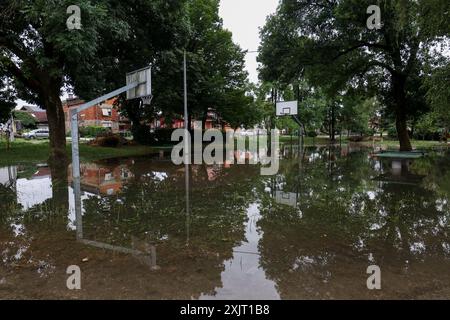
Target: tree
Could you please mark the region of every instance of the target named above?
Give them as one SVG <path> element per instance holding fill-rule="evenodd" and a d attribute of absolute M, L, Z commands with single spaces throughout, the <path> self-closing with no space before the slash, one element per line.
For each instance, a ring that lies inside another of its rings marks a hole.
<path fill-rule="evenodd" d="M 3 88 L 0 89 L 0 123 L 5 123 L 10 119 L 12 111 L 16 105 L 14 98 L 14 93 L 12 89 L 9 85 L 8 79 L 4 75 L 4 69 L 2 73 L 2 65 L 0 61 L 0 81 L 3 85 Z"/>
<path fill-rule="evenodd" d="M 108 1 L 104 0 L 98 1 L 81 0 L 76 2 L 81 12 L 81 29 L 69 30 L 65 23 L 70 16 L 65 12 L 72 2 L 67 0 L 51 1 L 42 1 L 9 0 L 1 2 L 0 46 L 1 56 L 0 64 L 1 76 L 13 79 L 17 97 L 39 105 L 46 110 L 49 123 L 51 152 L 50 159 L 62 161 L 66 160 L 65 118 L 60 97 L 62 88 L 70 87 L 82 98 L 87 99 L 96 96 L 115 86 L 118 81 L 123 84 L 124 70 L 145 60 L 147 65 L 151 60 L 151 54 L 161 46 L 167 46 L 176 30 L 171 27 L 180 22 L 178 13 L 184 5 L 184 1 L 169 2 L 161 0 L 155 1 L 135 0 L 132 5 L 116 0 Z"/>
<path fill-rule="evenodd" d="M 250 99 L 246 97 L 247 85 L 247 74 L 244 69 L 244 60 L 245 52 L 233 42 L 231 32 L 223 28 L 222 21 L 218 14 L 219 6 L 219 0 L 188 0 L 186 6 L 185 19 L 187 26 L 187 32 L 184 37 L 178 38 L 175 47 L 162 52 L 154 61 L 155 70 L 154 79 L 154 99 L 151 106 L 141 113 L 141 121 L 150 119 L 162 115 L 169 119 L 183 116 L 183 73 L 182 66 L 184 50 L 186 50 L 187 62 L 188 98 L 189 117 L 203 120 L 204 125 L 209 109 L 213 109 L 226 121 L 235 125 L 249 123 L 247 108 L 251 108 Z"/>
<path fill-rule="evenodd" d="M 443 46 L 437 45 L 444 42 L 448 29 L 445 24 L 445 15 L 450 5 L 448 1 L 434 0 L 435 5 L 440 5 L 439 10 L 425 1 L 379 1 L 378 5 L 382 10 L 382 28 L 378 30 L 369 30 L 366 25 L 367 17 L 366 10 L 373 2 L 356 0 L 332 1 L 319 0 L 309 1 L 283 0 L 278 8 L 277 13 L 269 18 L 261 33 L 262 38 L 259 59 L 262 64 L 261 75 L 264 80 L 282 79 L 286 81 L 294 81 L 304 72 L 311 83 L 322 87 L 331 95 L 347 87 L 364 88 L 372 97 L 374 92 L 390 113 L 394 115 L 401 151 L 412 150 L 406 122 L 413 112 L 413 106 L 417 85 L 415 81 L 423 74 L 425 62 L 442 60 Z M 430 19 L 423 18 L 429 15 Z"/>
<path fill-rule="evenodd" d="M 424 115 L 420 118 L 416 125 L 416 133 L 420 136 L 422 136 L 423 141 L 427 135 L 432 134 L 438 131 L 438 128 L 436 124 L 436 118 L 437 118 L 435 113 L 431 112 Z"/>
<path fill-rule="evenodd" d="M 36 119 L 30 114 L 26 112 L 20 111 L 15 111 L 13 114 L 15 119 L 20 121 L 23 127 L 29 129 L 37 128 L 36 127 Z"/>
<path fill-rule="evenodd" d="M 435 70 L 434 71 L 431 77 L 429 77 L 425 83 L 425 85 L 428 89 L 426 97 L 431 106 L 434 115 L 439 121 L 441 126 L 444 130 L 443 131 L 444 138 L 446 138 L 448 134 L 450 123 L 450 109 L 449 105 L 450 97 L 450 89 L 448 84 L 450 83 L 450 65 L 446 65 Z"/>

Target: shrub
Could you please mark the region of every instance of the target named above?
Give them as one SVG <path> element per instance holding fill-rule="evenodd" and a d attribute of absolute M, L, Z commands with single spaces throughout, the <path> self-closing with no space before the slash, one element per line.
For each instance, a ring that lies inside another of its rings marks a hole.
<path fill-rule="evenodd" d="M 311 137 L 313 138 L 317 137 L 317 132 L 313 130 L 309 131 L 307 131 L 306 134 L 307 137 Z"/>
<path fill-rule="evenodd" d="M 395 127 L 396 126 L 390 126 L 388 129 L 388 137 L 393 139 L 397 139 L 398 138 L 397 131 Z"/>
<path fill-rule="evenodd" d="M 91 137 L 95 138 L 95 137 L 103 135 L 111 131 L 110 128 L 107 128 L 99 126 L 87 126 L 85 127 L 80 127 L 79 129 L 79 133 L 81 137 Z"/>
<path fill-rule="evenodd" d="M 103 147 L 111 147 L 115 148 L 116 147 L 120 144 L 121 140 L 119 136 L 113 135 L 105 135 L 107 136 L 102 136 L 97 138 L 96 141 L 97 145 Z"/>

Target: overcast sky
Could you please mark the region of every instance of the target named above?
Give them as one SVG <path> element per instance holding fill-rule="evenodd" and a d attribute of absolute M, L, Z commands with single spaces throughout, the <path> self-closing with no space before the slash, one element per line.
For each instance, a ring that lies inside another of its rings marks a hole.
<path fill-rule="evenodd" d="M 253 51 L 257 50 L 260 42 L 259 35 L 259 27 L 264 26 L 267 15 L 274 13 L 277 7 L 279 0 L 221 0 L 220 11 L 220 15 L 223 20 L 224 27 L 233 33 L 233 40 L 245 50 Z M 248 53 L 246 59 L 246 66 L 249 73 L 249 77 L 252 82 L 257 82 L 258 80 L 256 56 L 257 58 L 257 53 Z"/>

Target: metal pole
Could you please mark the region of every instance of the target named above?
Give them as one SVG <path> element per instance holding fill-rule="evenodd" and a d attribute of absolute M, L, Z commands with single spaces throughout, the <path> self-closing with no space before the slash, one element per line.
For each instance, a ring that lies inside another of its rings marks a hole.
<path fill-rule="evenodd" d="M 188 125 L 189 127 L 188 114 L 188 108 L 187 87 L 187 72 L 186 55 L 186 51 L 184 51 L 183 63 L 184 83 L 184 126 L 185 130 L 184 145 L 184 163 L 186 164 L 190 164 L 190 144 L 191 144 Z"/>
<path fill-rule="evenodd" d="M 72 144 L 71 142 L 72 150 L 72 177 L 75 179 L 80 178 L 80 170 L 79 151 L 78 130 L 78 114 L 76 109 L 72 109 L 71 112 L 71 130 Z"/>
<path fill-rule="evenodd" d="M 186 207 L 186 231 L 187 235 L 186 244 L 189 245 L 190 227 L 190 216 L 189 187 L 190 187 L 189 183 L 190 176 L 189 178 L 190 149 L 189 147 L 191 142 L 189 138 L 188 129 L 189 123 L 188 119 L 187 92 L 187 70 L 186 55 L 186 51 L 184 51 L 183 62 L 184 84 L 184 117 L 185 139 L 184 137 L 185 145 L 184 149 L 185 155 L 185 185 Z"/>
<path fill-rule="evenodd" d="M 188 125 L 188 118 L 187 99 L 187 78 L 186 55 L 186 51 L 184 51 L 184 63 L 183 67 L 184 73 L 184 123 L 185 129 L 189 130 Z"/>

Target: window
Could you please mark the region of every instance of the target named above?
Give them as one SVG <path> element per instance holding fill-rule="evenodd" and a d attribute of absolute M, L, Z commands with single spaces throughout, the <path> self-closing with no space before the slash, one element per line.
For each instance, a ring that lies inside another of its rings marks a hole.
<path fill-rule="evenodd" d="M 112 124 L 113 125 L 111 121 L 102 121 L 101 123 L 102 127 L 108 128 L 112 128 Z"/>
<path fill-rule="evenodd" d="M 111 117 L 112 113 L 112 109 L 108 108 L 102 108 L 102 112 L 103 116 L 110 117 Z"/>

